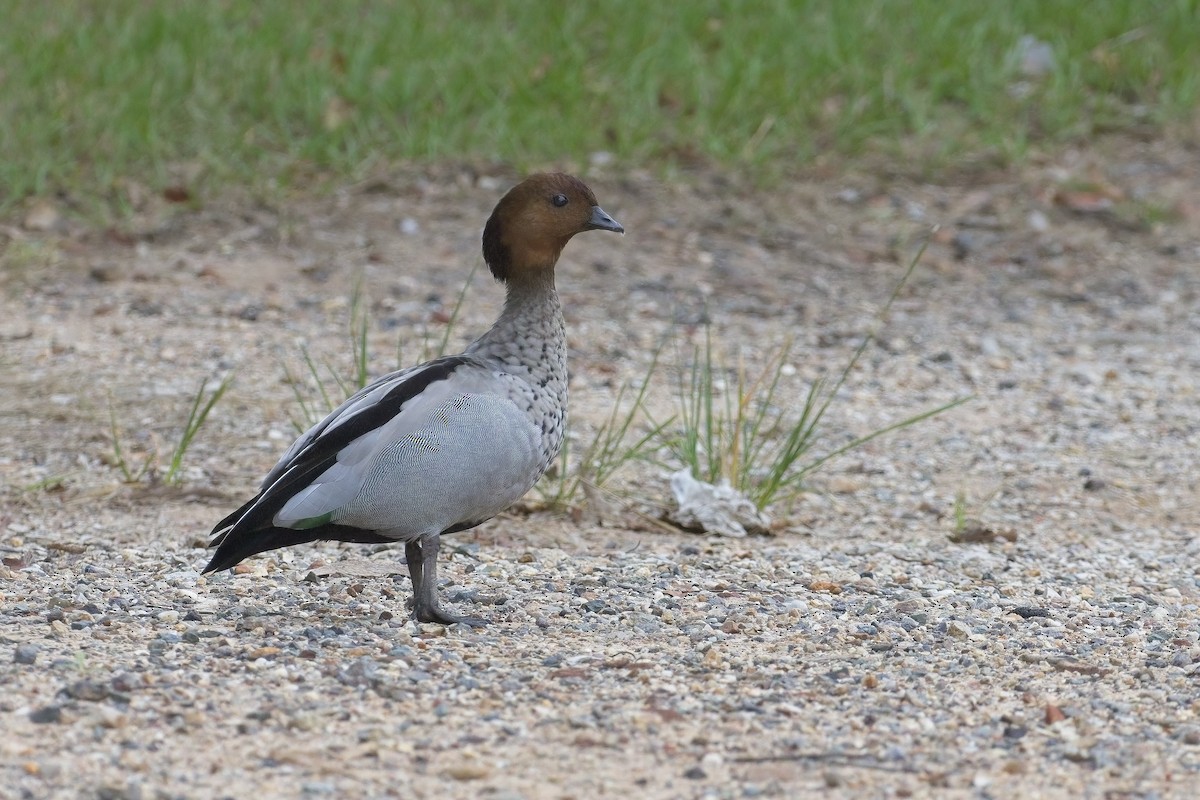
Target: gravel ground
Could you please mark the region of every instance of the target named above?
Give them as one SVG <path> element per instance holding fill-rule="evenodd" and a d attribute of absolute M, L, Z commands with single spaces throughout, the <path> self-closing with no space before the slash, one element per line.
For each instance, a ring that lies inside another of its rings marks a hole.
<path fill-rule="evenodd" d="M 574 241 L 559 272 L 572 340 L 574 430 L 583 442 L 611 405 L 617 384 L 640 375 L 663 334 L 694 341 L 710 318 L 723 353 L 753 367 L 784 340 L 795 340 L 784 389 L 799 398 L 813 378 L 840 370 L 930 225 L 942 227 L 828 416 L 826 447 L 963 394 L 967 405 L 859 449 L 818 474 L 795 506 L 775 509 L 776 535 L 731 540 L 668 531 L 630 509 L 584 514 L 513 513 L 450 540 L 442 555 L 449 607 L 491 619 L 482 631 L 414 625 L 403 616 L 409 585 L 398 548 L 317 544 L 250 559 L 239 573 L 200 577 L 208 529 L 252 488 L 290 439 L 295 403 L 282 375 L 303 342 L 319 358 L 346 365 L 347 294 L 359 274 L 371 303 L 373 364 L 390 369 L 399 338 L 414 359 L 425 329 L 438 336 L 476 257 L 478 227 L 512 175 L 452 169 L 387 177 L 315 203 L 178 212 L 142 192 L 129 223 L 108 233 L 77 227 L 48 205 L 5 228 L 0 360 L 0 797 L 226 797 L 739 798 L 744 797 L 1189 798 L 1200 784 L 1200 401 L 1200 182 L 1194 154 L 1172 145 L 1114 141 L 1023 169 L 938 186 L 866 173 L 828 175 L 758 194 L 712 174 L 665 186 L 643 176 L 590 178 L 601 201 L 631 232 L 623 241 Z M 232 368 L 238 377 L 186 457 L 182 488 L 123 484 L 111 461 L 110 408 L 132 463 L 167 451 L 199 381 Z M 665 469 L 633 464 L 611 486 L 643 513 L 670 506 Z M 494 316 L 499 291 L 477 275 L 451 342 L 463 342 Z M 672 377 L 660 374 L 651 404 L 668 409 Z"/>

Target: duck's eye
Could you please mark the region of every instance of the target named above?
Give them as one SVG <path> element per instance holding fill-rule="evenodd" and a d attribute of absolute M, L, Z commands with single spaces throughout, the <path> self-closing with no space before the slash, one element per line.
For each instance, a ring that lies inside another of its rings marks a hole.
<path fill-rule="evenodd" d="M 551 201 L 555 207 L 563 207 L 568 204 L 568 198 L 563 194 L 557 194 L 552 197 Z"/>

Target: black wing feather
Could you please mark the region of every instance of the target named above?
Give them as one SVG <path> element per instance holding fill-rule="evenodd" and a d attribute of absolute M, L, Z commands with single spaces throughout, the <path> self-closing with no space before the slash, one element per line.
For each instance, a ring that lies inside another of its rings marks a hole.
<path fill-rule="evenodd" d="M 404 405 L 434 383 L 451 377 L 455 369 L 475 362 L 468 356 L 448 356 L 433 361 L 395 386 L 375 404 L 326 433 L 334 415 L 326 418 L 309 444 L 296 454 L 280 477 L 237 510 L 220 521 L 213 529 L 214 538 L 209 545 L 218 549 L 203 572 L 207 573 L 234 566 L 247 556 L 281 547 L 324 539 L 366 543 L 387 542 L 391 540 L 374 532 L 343 525 L 331 524 L 305 530 L 276 527 L 270 522 L 288 500 L 336 462 L 337 454 L 357 438 L 385 424 L 402 410 Z"/>

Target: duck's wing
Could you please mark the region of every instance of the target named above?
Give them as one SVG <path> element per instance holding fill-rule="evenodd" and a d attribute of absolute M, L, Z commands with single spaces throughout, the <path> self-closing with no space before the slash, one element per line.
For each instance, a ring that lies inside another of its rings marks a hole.
<path fill-rule="evenodd" d="M 343 530 L 344 526 L 327 525 L 318 518 L 293 520 L 292 526 L 271 534 L 276 514 L 339 461 L 339 455 L 350 449 L 353 456 L 376 448 L 381 438 L 402 435 L 408 419 L 416 420 L 423 415 L 414 412 L 432 403 L 445 392 L 430 391 L 440 383 L 491 371 L 471 356 L 448 356 L 411 368 L 385 375 L 357 392 L 304 434 L 289 449 L 267 475 L 257 495 L 214 526 L 211 546 L 219 547 L 205 572 L 226 568 L 255 552 L 318 538 L 343 539 L 354 541 L 388 541 L 370 531 Z M 349 501 L 358 487 L 351 481 L 321 484 L 326 489 L 319 505 L 329 510 Z M 265 538 L 288 539 L 247 550 L 248 542 L 234 543 L 261 531 Z M 302 537 L 297 535 L 323 526 L 329 530 Z"/>

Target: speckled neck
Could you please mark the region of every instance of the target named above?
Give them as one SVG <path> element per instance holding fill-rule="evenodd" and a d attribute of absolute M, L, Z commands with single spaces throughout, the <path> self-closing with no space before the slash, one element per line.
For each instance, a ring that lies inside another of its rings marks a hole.
<path fill-rule="evenodd" d="M 491 329 L 467 348 L 467 353 L 495 365 L 498 379 L 506 386 L 510 399 L 529 414 L 531 420 L 540 430 L 540 464 L 533 481 L 544 472 L 560 451 L 565 436 L 568 393 L 568 382 L 565 325 L 561 305 L 554 284 L 552 271 L 548 270 L 522 280 L 509 282 L 504 310 Z"/>
<path fill-rule="evenodd" d="M 538 373 L 535 378 L 539 381 L 547 377 L 560 378 L 565 384 L 566 366 L 565 324 L 560 301 L 555 288 L 553 271 L 546 270 L 508 282 L 504 310 L 491 329 L 469 346 L 466 353 L 496 360 L 511 368 L 523 368 Z"/>

